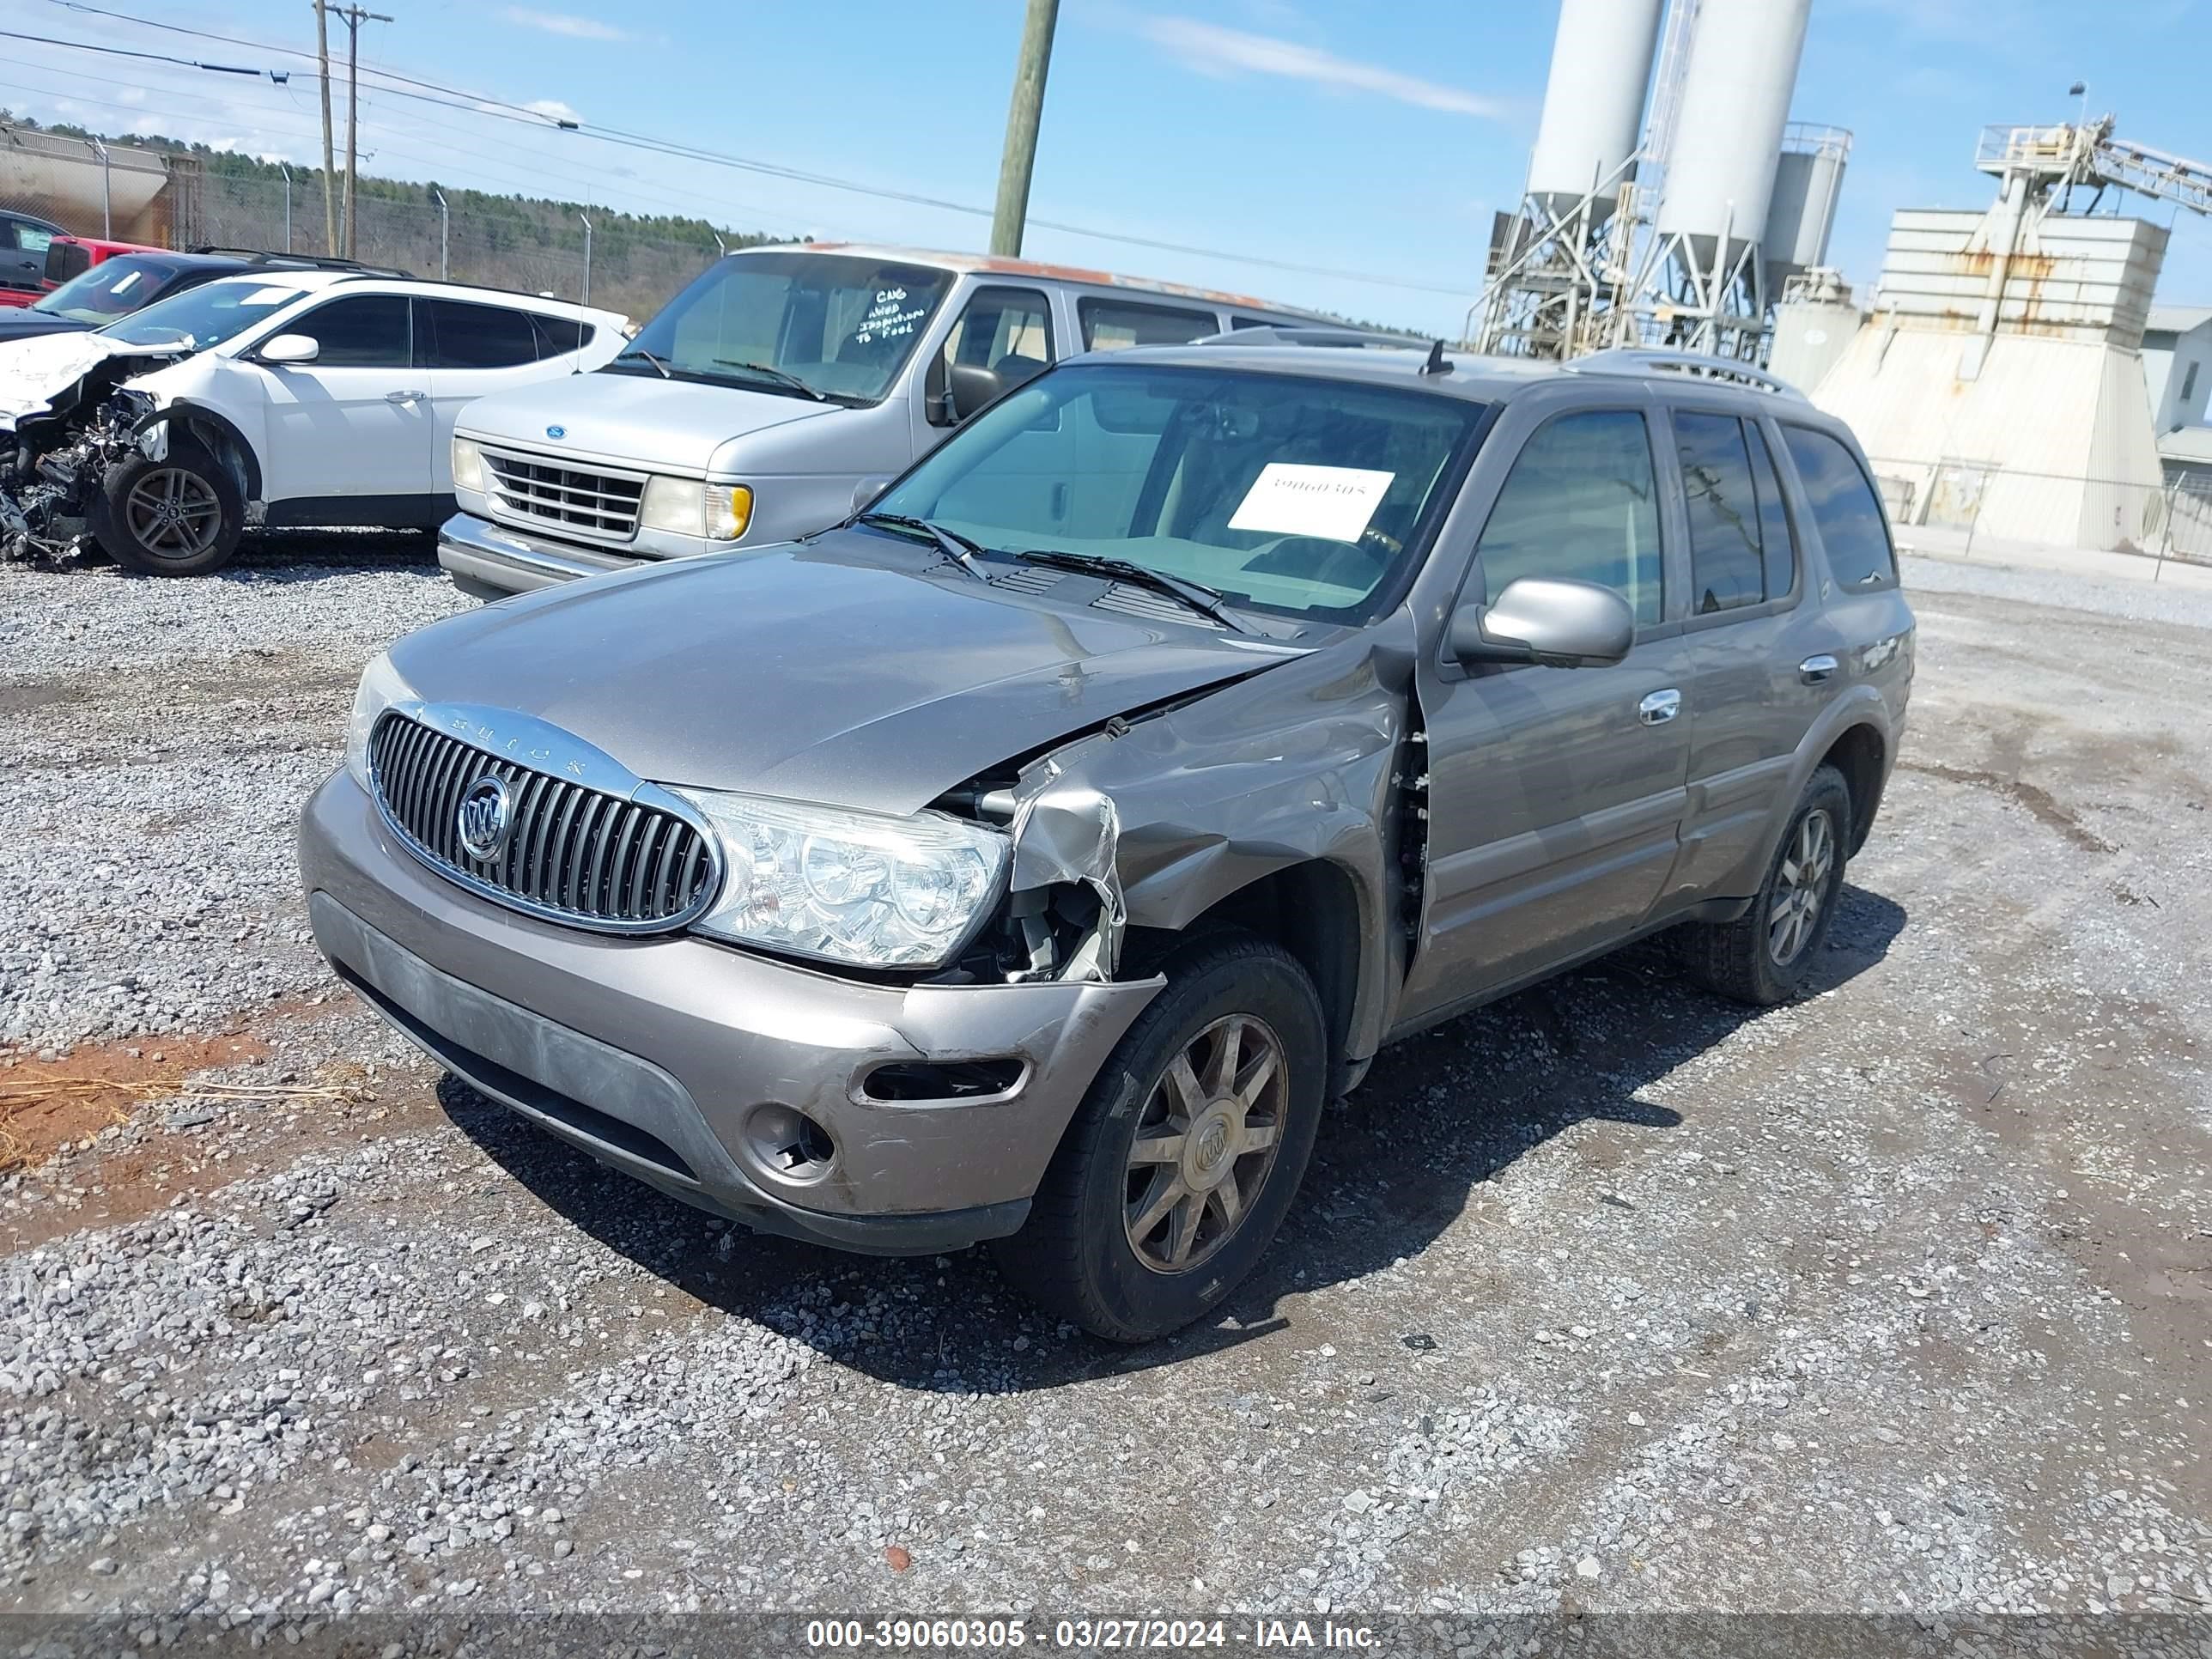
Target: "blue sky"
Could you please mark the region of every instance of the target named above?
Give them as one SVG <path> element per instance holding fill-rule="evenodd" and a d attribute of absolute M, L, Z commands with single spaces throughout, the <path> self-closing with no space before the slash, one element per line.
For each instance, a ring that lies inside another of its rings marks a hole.
<path fill-rule="evenodd" d="M 1218 286 L 1454 335 L 1478 285 L 1492 212 L 1518 197 L 1552 45 L 1556 0 L 1394 0 L 1390 4 L 1292 0 L 1064 0 L 1031 202 L 1033 215 L 1114 233 L 1390 277 L 1404 286 L 1297 272 L 1033 228 L 1028 254 Z M 598 123 L 896 191 L 988 206 L 992 198 L 1021 12 L 1019 0 L 624 4 L 588 0 L 390 2 L 399 21 L 364 30 L 364 63 Z M 2092 112 L 2114 111 L 2124 137 L 2212 158 L 2203 94 L 2212 0 L 2130 0 L 2105 27 L 2071 0 L 1815 0 L 1792 116 L 1851 128 L 1856 139 L 1831 258 L 1864 293 L 1877 272 L 1890 213 L 1900 206 L 1982 206 L 1992 190 L 1970 161 L 1983 123 L 2068 118 L 2069 82 L 2087 81 Z M 726 226 L 980 248 L 987 219 L 651 155 L 372 92 L 364 95 L 365 172 L 702 216 Z M 283 86 L 9 41 L 0 105 L 37 118 L 180 136 L 296 161 L 319 147 L 313 75 Z M 114 10 L 261 42 L 267 51 L 188 40 L 42 0 L 0 0 L 0 27 L 296 71 L 275 47 L 313 48 L 305 0 L 97 0 Z M 2212 222 L 2182 217 L 2160 292 L 2171 303 L 2212 303 Z"/>

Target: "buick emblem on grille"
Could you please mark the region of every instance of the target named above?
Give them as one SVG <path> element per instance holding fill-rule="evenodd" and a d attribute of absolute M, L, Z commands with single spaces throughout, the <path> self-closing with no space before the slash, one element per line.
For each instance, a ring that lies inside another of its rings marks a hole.
<path fill-rule="evenodd" d="M 507 785 L 495 775 L 481 776 L 463 795 L 456 812 L 459 845 L 471 858 L 483 862 L 495 859 L 504 850 L 511 830 L 512 804 Z"/>

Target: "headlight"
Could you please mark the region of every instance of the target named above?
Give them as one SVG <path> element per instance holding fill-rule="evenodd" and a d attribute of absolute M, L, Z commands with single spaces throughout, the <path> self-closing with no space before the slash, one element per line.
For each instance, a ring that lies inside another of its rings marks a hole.
<path fill-rule="evenodd" d="M 381 652 L 369 662 L 362 677 L 349 722 L 345 754 L 346 770 L 365 791 L 371 790 L 368 761 L 368 742 L 378 717 L 395 702 L 413 699 L 414 692 L 392 665 L 387 652 Z"/>
<path fill-rule="evenodd" d="M 733 541 L 745 533 L 752 509 L 752 492 L 749 486 L 701 483 L 697 480 L 655 476 L 648 479 L 641 501 L 640 522 L 643 527 L 713 540 Z"/>
<path fill-rule="evenodd" d="M 482 493 L 483 489 L 483 451 L 476 441 L 456 435 L 451 443 L 451 473 L 455 488 Z"/>
<path fill-rule="evenodd" d="M 938 812 L 893 817 L 696 790 L 678 792 L 706 812 L 721 842 L 727 870 L 715 907 L 694 926 L 701 932 L 791 954 L 872 967 L 929 968 L 944 965 L 969 938 L 1002 886 L 1011 846 L 1005 835 Z"/>

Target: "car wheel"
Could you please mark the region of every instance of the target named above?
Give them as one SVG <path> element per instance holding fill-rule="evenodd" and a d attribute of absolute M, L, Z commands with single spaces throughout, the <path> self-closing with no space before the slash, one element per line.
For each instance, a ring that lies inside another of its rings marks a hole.
<path fill-rule="evenodd" d="M 125 568 L 149 575 L 194 575 L 217 569 L 232 558 L 245 522 L 242 494 L 228 470 L 205 448 L 172 435 L 165 458 L 156 461 L 136 453 L 109 471 L 90 518 L 90 527 L 101 547 Z"/>
<path fill-rule="evenodd" d="M 1197 941 L 1167 963 L 1168 985 L 1139 1018 L 1095 1080 L 1038 1190 L 1025 1228 L 994 1246 L 1001 1273 L 1046 1309 L 1098 1335 L 1126 1343 L 1153 1340 L 1200 1318 L 1251 1271 L 1275 1233 L 1306 1170 L 1322 1107 L 1328 1048 L 1319 997 L 1304 969 L 1278 945 L 1241 933 Z"/>
<path fill-rule="evenodd" d="M 1756 1006 L 1776 1005 L 1802 993 L 1826 939 L 1843 885 L 1851 811 L 1848 786 L 1838 769 L 1824 765 L 1815 769 L 1782 836 L 1759 896 L 1741 917 L 1726 924 L 1694 925 L 1682 930 L 1682 954 L 1694 975 L 1722 995 Z"/>

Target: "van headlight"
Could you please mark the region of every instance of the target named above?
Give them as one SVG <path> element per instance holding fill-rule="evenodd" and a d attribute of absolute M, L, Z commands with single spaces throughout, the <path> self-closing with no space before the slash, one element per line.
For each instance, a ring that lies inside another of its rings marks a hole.
<path fill-rule="evenodd" d="M 1002 833 L 933 811 L 895 817 L 695 789 L 676 791 L 706 814 L 721 845 L 726 870 L 716 903 L 693 927 L 702 933 L 789 954 L 850 964 L 884 968 L 934 968 L 948 963 L 967 942 L 1000 896 L 1010 858 L 1010 842 Z"/>
<path fill-rule="evenodd" d="M 379 716 L 395 703 L 413 701 L 415 694 L 391 662 L 388 652 L 380 652 L 368 665 L 360 681 L 349 723 L 345 750 L 345 769 L 363 790 L 372 793 L 368 753 L 369 739 Z"/>
<path fill-rule="evenodd" d="M 451 442 L 451 474 L 455 489 L 483 493 L 484 488 L 483 451 L 476 441 L 457 435 Z"/>
<path fill-rule="evenodd" d="M 733 541 L 742 537 L 750 523 L 754 497 L 749 485 L 717 483 L 656 475 L 648 478 L 641 495 L 639 522 L 645 528 L 711 540 Z"/>

